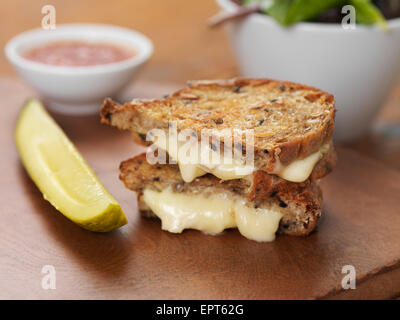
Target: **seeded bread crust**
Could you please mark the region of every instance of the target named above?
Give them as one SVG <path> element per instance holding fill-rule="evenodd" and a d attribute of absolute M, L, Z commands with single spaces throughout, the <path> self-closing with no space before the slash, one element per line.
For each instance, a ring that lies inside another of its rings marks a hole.
<path fill-rule="evenodd" d="M 128 103 L 121 105 L 109 99 L 105 100 L 101 110 L 102 122 L 123 129 L 132 131 L 137 137 L 138 142 L 144 143 L 147 132 L 155 128 L 166 130 L 172 122 L 177 124 L 178 131 L 186 129 L 194 130 L 200 138 L 202 129 L 218 130 L 235 128 L 241 130 L 255 130 L 254 148 L 256 163 L 261 164 L 260 169 L 272 174 L 279 159 L 281 164 L 286 165 L 297 159 L 302 159 L 315 152 L 324 144 L 328 143 L 331 139 L 334 126 L 335 102 L 331 94 L 309 86 L 290 82 L 267 79 L 232 79 L 228 80 L 189 82 L 187 87 L 182 89 L 163 99 L 136 99 Z M 246 146 L 246 141 L 243 139 L 241 148 Z M 218 134 L 223 143 L 225 136 Z"/>
<path fill-rule="evenodd" d="M 120 166 L 120 178 L 128 189 L 135 191 L 138 197 L 139 208 L 145 216 L 154 216 L 149 209 L 141 200 L 144 189 L 149 188 L 157 191 L 161 191 L 167 188 L 172 188 L 175 192 L 208 194 L 218 194 L 224 192 L 229 194 L 233 197 L 246 197 L 248 186 L 244 180 L 233 180 L 221 182 L 219 179 L 209 174 L 198 178 L 190 183 L 185 183 L 182 179 L 177 165 L 150 165 L 147 161 L 144 153 L 131 159 L 122 162 Z M 253 202 L 248 202 L 249 205 L 261 207 L 278 206 L 283 214 L 278 232 L 291 235 L 302 236 L 307 235 L 315 229 L 317 222 L 321 215 L 322 203 L 322 193 L 317 182 L 309 184 L 302 188 L 297 183 L 297 187 L 291 190 L 280 191 L 264 199 L 257 199 Z"/>
<path fill-rule="evenodd" d="M 328 151 L 317 163 L 314 167 L 312 172 L 308 179 L 300 183 L 291 182 L 283 179 L 276 175 L 270 174 L 262 170 L 258 170 L 253 173 L 252 182 L 248 190 L 248 200 L 253 201 L 256 199 L 265 199 L 278 192 L 281 193 L 293 193 L 303 189 L 314 182 L 318 181 L 332 171 L 336 164 L 337 160 L 337 155 L 332 142 Z"/>

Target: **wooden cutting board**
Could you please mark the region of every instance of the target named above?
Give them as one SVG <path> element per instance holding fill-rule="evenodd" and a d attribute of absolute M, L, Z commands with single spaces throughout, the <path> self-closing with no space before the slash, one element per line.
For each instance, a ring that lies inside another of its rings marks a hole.
<path fill-rule="evenodd" d="M 121 204 L 130 223 L 119 230 L 106 234 L 97 234 L 82 229 L 65 218 L 44 200 L 21 166 L 13 141 L 13 133 L 16 117 L 25 99 L 34 94 L 18 81 L 0 77 L 1 110 L 0 125 L 1 158 L 0 165 L 1 222 L 0 231 L 0 298 L 79 299 L 233 299 L 394 298 L 400 295 L 400 173 L 349 150 L 339 149 L 340 159 L 336 170 L 322 182 L 325 200 L 324 214 L 317 232 L 306 238 L 279 236 L 273 243 L 259 243 L 245 239 L 235 229 L 218 236 L 208 236 L 196 231 L 188 231 L 177 236 L 160 230 L 160 221 L 138 217 L 135 195 L 124 187 L 118 179 L 118 167 L 120 162 L 140 152 L 127 134 L 100 124 L 98 117 L 77 118 L 53 115 L 97 173 L 102 181 Z M 345 290 L 341 288 L 342 268 L 345 264 L 355 266 L 357 278 L 356 290 Z M 42 290 L 42 267 L 50 264 L 56 269 L 56 290 Z M 160 96 L 172 88 L 142 84 L 133 88 L 138 96 Z"/>

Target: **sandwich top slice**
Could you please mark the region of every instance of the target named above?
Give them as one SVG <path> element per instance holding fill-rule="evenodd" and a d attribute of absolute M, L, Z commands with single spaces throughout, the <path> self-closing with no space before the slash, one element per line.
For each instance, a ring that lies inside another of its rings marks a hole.
<path fill-rule="evenodd" d="M 210 173 L 223 180 L 245 179 L 252 182 L 247 193 L 248 199 L 267 198 L 271 194 L 278 191 L 288 191 L 298 188 L 297 184 L 307 185 L 321 178 L 331 171 L 336 161 L 336 155 L 331 140 L 334 124 L 335 109 L 333 96 L 316 88 L 294 83 L 265 79 L 233 79 L 225 81 L 204 81 L 192 82 L 186 87 L 163 99 L 142 100 L 136 99 L 129 103 L 122 105 L 107 99 L 101 110 L 102 122 L 124 129 L 130 130 L 137 141 L 148 145 L 155 143 L 170 154 L 171 158 L 177 160 L 183 180 L 188 183 L 203 175 Z M 188 163 L 180 160 L 179 143 L 177 148 L 171 148 L 168 143 L 160 144 L 157 139 L 152 139 L 154 128 L 163 131 L 168 139 L 171 134 L 171 127 L 176 127 L 177 132 L 191 131 L 193 136 L 200 140 L 205 130 L 210 137 L 209 145 L 199 147 L 200 154 L 207 149 L 220 155 L 222 160 L 227 150 L 233 155 L 238 148 L 243 157 L 236 158 L 229 164 L 211 164 L 208 160 Z M 247 157 L 247 150 L 252 150 L 252 163 L 248 166 Z M 232 139 L 232 131 L 239 136 L 239 140 Z M 252 140 L 244 136 L 248 132 L 252 133 Z M 213 144 L 214 139 L 219 142 Z"/>
<path fill-rule="evenodd" d="M 246 180 L 240 179 L 223 181 L 210 174 L 199 177 L 189 183 L 183 180 L 179 171 L 178 165 L 168 164 L 149 165 L 145 153 L 123 162 L 120 166 L 120 178 L 124 183 L 126 187 L 137 193 L 139 209 L 146 216 L 156 216 L 161 219 L 163 229 L 175 233 L 179 233 L 186 229 L 195 229 L 212 234 L 218 234 L 225 229 L 237 227 L 240 233 L 250 239 L 258 241 L 270 241 L 274 240 L 276 232 L 292 235 L 307 235 L 314 229 L 321 214 L 322 200 L 322 194 L 317 182 L 311 183 L 305 187 L 285 192 L 278 192 L 265 199 L 258 199 L 250 203 L 245 196 L 245 191 L 248 187 Z"/>

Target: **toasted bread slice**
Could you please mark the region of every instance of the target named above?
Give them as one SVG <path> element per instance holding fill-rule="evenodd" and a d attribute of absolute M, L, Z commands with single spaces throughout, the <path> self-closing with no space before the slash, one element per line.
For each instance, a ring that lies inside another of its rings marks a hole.
<path fill-rule="evenodd" d="M 129 129 L 138 137 L 138 141 L 145 142 L 147 132 L 155 128 L 167 130 L 171 122 L 175 123 L 178 131 L 186 129 L 194 130 L 200 138 L 202 128 L 214 131 L 223 144 L 224 140 L 223 129 L 248 130 L 254 130 L 254 151 L 255 165 L 259 169 L 270 173 L 274 173 L 278 164 L 285 166 L 299 159 L 303 159 L 316 152 L 325 144 L 330 142 L 334 126 L 335 102 L 332 95 L 315 88 L 295 83 L 266 79 L 234 79 L 223 81 L 204 81 L 192 82 L 186 87 L 163 99 L 143 100 L 137 99 L 123 105 L 118 104 L 106 98 L 101 110 L 102 122 L 115 126 L 121 129 Z M 243 138 L 242 147 L 246 148 L 246 142 Z"/>
<path fill-rule="evenodd" d="M 147 216 L 151 213 L 146 205 L 141 200 L 145 189 L 149 189 L 160 191 L 170 187 L 175 192 L 189 194 L 204 194 L 208 195 L 226 193 L 230 199 L 237 197 L 244 198 L 249 187 L 244 179 L 221 181 L 217 178 L 209 174 L 198 178 L 190 183 L 185 183 L 182 179 L 177 165 L 168 164 L 164 165 L 150 165 L 147 161 L 144 153 L 131 159 L 122 162 L 120 166 L 120 178 L 124 183 L 127 188 L 137 192 L 138 197 L 139 209 Z M 291 235 L 307 235 L 313 231 L 321 214 L 322 202 L 322 193 L 317 183 L 310 183 L 302 189 L 298 184 L 298 188 L 285 191 L 280 191 L 265 199 L 258 199 L 253 202 L 247 202 L 249 206 L 260 207 L 269 207 L 273 206 L 282 212 L 283 216 L 279 225 L 279 232 Z"/>
<path fill-rule="evenodd" d="M 283 179 L 277 175 L 269 174 L 263 170 L 254 171 L 251 179 L 244 180 L 242 183 L 253 181 L 252 182 L 247 190 L 247 196 L 249 201 L 253 201 L 256 199 L 266 199 L 275 193 L 292 193 L 302 189 L 311 184 L 318 181 L 332 171 L 336 164 L 337 160 L 337 155 L 332 142 L 328 151 L 316 164 L 313 169 L 311 174 L 308 179 L 300 183 L 291 182 Z"/>
<path fill-rule="evenodd" d="M 197 82 L 162 100 L 136 100 L 122 106 L 110 100 L 106 100 L 101 110 L 102 122 L 116 126 L 122 129 L 130 129 L 137 142 L 146 144 L 146 133 L 153 128 L 167 129 L 170 121 L 176 121 L 179 129 L 193 129 L 198 131 L 204 128 L 219 130 L 233 126 L 240 129 L 254 128 L 256 133 L 255 146 L 255 167 L 259 170 L 252 173 L 252 182 L 247 194 L 250 201 L 260 198 L 267 198 L 275 192 L 292 192 L 322 178 L 332 170 L 336 162 L 336 154 L 331 139 L 335 111 L 333 97 L 317 89 L 297 84 L 264 79 L 257 80 L 247 79 L 213 82 Z M 300 183 L 294 183 L 281 178 L 277 174 L 275 168 L 308 156 L 324 144 L 330 146 L 316 164 L 308 178 Z M 253 119 L 262 119 L 257 122 Z"/>

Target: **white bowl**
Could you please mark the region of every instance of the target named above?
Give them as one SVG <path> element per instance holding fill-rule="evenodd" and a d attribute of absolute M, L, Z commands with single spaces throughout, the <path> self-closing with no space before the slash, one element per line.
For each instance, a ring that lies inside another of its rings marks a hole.
<path fill-rule="evenodd" d="M 22 78 L 40 93 L 50 107 L 60 112 L 72 114 L 84 114 L 97 112 L 104 98 L 116 94 L 128 84 L 143 63 L 151 56 L 153 49 L 151 41 L 141 33 L 117 26 L 94 24 L 66 24 L 57 26 L 56 30 L 35 29 L 18 35 L 9 41 L 5 48 L 5 54 Z M 62 40 L 79 40 L 110 43 L 134 49 L 137 54 L 133 57 L 119 62 L 101 65 L 78 67 L 55 66 L 34 62 L 21 57 L 21 52 L 45 43 Z"/>
<path fill-rule="evenodd" d="M 397 80 L 400 69 L 400 18 L 388 21 L 390 32 L 385 33 L 378 27 L 372 27 L 357 25 L 355 30 L 344 30 L 340 24 L 314 23 L 300 23 L 288 28 L 282 27 L 271 18 L 266 15 L 255 13 L 245 18 L 228 23 L 228 31 L 235 51 L 241 75 L 251 77 L 266 77 L 284 80 L 289 80 L 315 86 L 335 95 L 337 110 L 335 132 L 335 139 L 343 141 L 350 141 L 358 138 L 367 132 L 389 92 Z M 235 10 L 235 5 L 229 0 L 216 0 L 223 10 L 229 12 Z"/>

